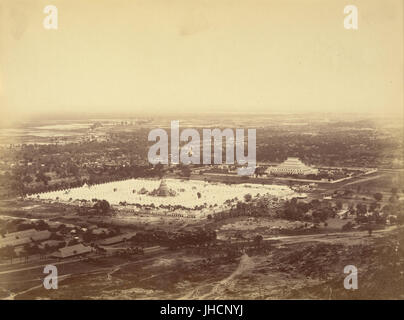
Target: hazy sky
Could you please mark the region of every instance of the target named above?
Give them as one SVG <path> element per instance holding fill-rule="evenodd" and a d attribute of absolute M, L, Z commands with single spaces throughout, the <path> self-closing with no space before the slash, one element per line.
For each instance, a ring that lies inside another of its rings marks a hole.
<path fill-rule="evenodd" d="M 309 111 L 403 113 L 403 0 L 269 0 L 265 1 L 241 0 L 0 0 L 0 104 L 3 115 L 14 116 L 24 113 L 76 111 L 99 112 L 228 112 L 302 112 Z M 347 30 L 343 28 L 344 8 L 348 4 L 355 4 L 359 10 L 359 30 Z M 43 29 L 44 7 L 49 4 L 57 5 L 59 13 L 59 30 Z"/>

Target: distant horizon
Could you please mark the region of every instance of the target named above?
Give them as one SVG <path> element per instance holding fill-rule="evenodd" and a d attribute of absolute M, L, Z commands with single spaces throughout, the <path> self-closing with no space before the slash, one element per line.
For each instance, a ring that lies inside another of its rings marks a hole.
<path fill-rule="evenodd" d="M 25 112 L 18 114 L 22 118 L 32 118 L 30 119 L 39 118 L 57 117 L 74 116 L 72 117 L 84 116 L 88 117 L 93 116 L 107 117 L 116 116 L 126 116 L 124 117 L 139 116 L 146 117 L 150 116 L 155 117 L 180 116 L 207 115 L 205 116 L 214 115 L 239 115 L 262 116 L 291 115 L 329 115 L 342 116 L 346 115 L 365 116 L 377 116 L 381 115 L 386 116 L 392 116 L 403 115 L 403 112 L 398 110 L 396 112 L 392 111 L 388 113 L 382 110 L 376 110 L 364 112 L 362 111 L 341 111 L 343 112 L 335 111 L 312 111 L 308 110 L 304 111 L 297 111 L 299 110 L 291 111 L 285 110 L 257 112 L 249 111 L 205 111 L 201 110 L 199 111 L 178 112 L 172 111 L 161 111 L 157 112 L 147 111 L 105 111 L 101 112 L 97 111 L 71 111 L 49 112 Z"/>
<path fill-rule="evenodd" d="M 76 122 L 85 121 L 115 121 L 143 119 L 155 119 L 188 120 L 203 121 L 203 119 L 209 119 L 216 118 L 219 122 L 220 119 L 237 121 L 242 117 L 241 121 L 249 119 L 253 120 L 263 118 L 278 118 L 286 120 L 286 116 L 293 116 L 302 120 L 314 120 L 323 118 L 335 122 L 340 122 L 373 121 L 384 122 L 388 121 L 397 126 L 397 123 L 404 128 L 404 119 L 402 115 L 381 113 L 373 112 L 374 113 L 348 112 L 343 113 L 331 112 L 279 112 L 267 112 L 263 113 L 243 112 L 211 112 L 167 113 L 145 113 L 134 112 L 130 113 L 126 112 L 71 112 L 47 113 L 26 113 L 20 117 L 14 118 L 0 119 L 0 129 L 12 128 L 19 125 L 41 122 L 47 123 L 50 122 L 59 122 L 72 121 Z M 289 119 L 292 123 L 295 119 Z"/>

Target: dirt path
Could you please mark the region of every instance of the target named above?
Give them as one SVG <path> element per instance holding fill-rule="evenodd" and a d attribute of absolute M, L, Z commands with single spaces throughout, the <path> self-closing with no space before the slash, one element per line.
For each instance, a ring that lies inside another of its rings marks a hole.
<path fill-rule="evenodd" d="M 177 299 L 179 300 L 194 299 L 217 299 L 223 296 L 223 292 L 228 289 L 235 285 L 235 279 L 236 277 L 253 268 L 254 264 L 251 258 L 246 254 L 242 254 L 239 264 L 233 273 L 226 278 L 222 280 L 217 283 L 207 292 L 203 293 L 205 291 L 211 286 L 206 284 L 199 286 L 189 293 Z"/>
<path fill-rule="evenodd" d="M 363 237 L 368 235 L 368 231 L 350 231 L 346 232 L 340 232 L 326 233 L 328 234 L 322 233 L 303 235 L 280 236 L 270 237 L 266 237 L 262 240 L 292 240 L 298 242 L 313 240 L 325 240 L 334 237 L 340 238 L 344 237 L 348 238 L 353 237 Z M 391 226 L 384 229 L 378 230 L 373 230 L 372 235 L 393 231 L 393 230 L 397 229 L 397 226 Z"/>
<path fill-rule="evenodd" d="M 129 261 L 131 262 L 126 262 L 119 265 L 113 267 L 111 271 L 107 273 L 107 279 L 110 280 L 112 279 L 112 274 L 113 274 L 118 271 L 121 270 L 122 267 L 129 265 L 135 262 Z"/>
<path fill-rule="evenodd" d="M 12 293 L 14 292 L 9 291 L 10 293 L 10 295 L 2 300 L 14 300 L 16 296 L 27 293 L 36 289 L 42 288 L 43 286 L 42 282 L 40 285 L 37 285 L 23 291 Z M 63 275 L 58 277 L 58 281 L 61 281 L 66 279 L 70 277 L 73 274 L 66 274 L 68 275 Z"/>
<path fill-rule="evenodd" d="M 217 299 L 219 295 L 220 296 L 222 295 L 223 291 L 231 287 L 235 284 L 234 280 L 237 276 L 242 274 L 248 270 L 253 268 L 254 264 L 252 260 L 248 255 L 244 253 L 240 260 L 240 262 L 237 268 L 231 275 L 226 278 L 222 280 L 213 287 L 211 291 L 199 297 L 201 299 L 207 299 L 208 297 L 213 295 L 214 296 L 209 298 Z"/>
<path fill-rule="evenodd" d="M 0 275 L 12 273 L 17 272 L 32 270 L 36 269 L 43 268 L 47 265 L 60 265 L 78 262 L 83 260 L 83 258 L 79 258 L 81 259 L 75 259 L 66 261 L 58 262 L 49 261 L 49 263 L 45 264 L 41 264 L 33 266 L 22 268 L 6 270 L 7 271 L 2 271 L 1 270 Z"/>
<path fill-rule="evenodd" d="M 146 258 L 134 261 L 129 261 L 118 265 L 113 267 L 107 274 L 107 279 L 110 280 L 112 279 L 112 275 L 120 270 L 124 267 L 130 265 L 134 265 L 143 263 L 157 259 L 158 258 L 154 256 L 152 257 Z M 157 257 L 160 259 L 166 256 L 167 254 Z M 163 250 L 158 250 L 161 251 Z M 154 251 L 153 253 L 155 253 Z"/>
<path fill-rule="evenodd" d="M 372 180 L 377 179 L 383 176 L 383 175 L 380 174 L 375 176 L 365 178 L 350 182 L 346 184 L 345 185 L 345 186 L 354 185 L 360 183 L 361 183 Z"/>

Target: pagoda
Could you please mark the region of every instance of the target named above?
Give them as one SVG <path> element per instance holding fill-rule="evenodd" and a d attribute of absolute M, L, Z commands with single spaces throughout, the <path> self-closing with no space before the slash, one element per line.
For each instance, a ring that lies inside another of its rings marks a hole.
<path fill-rule="evenodd" d="M 158 189 L 157 190 L 157 195 L 160 196 L 167 197 L 165 196 L 170 196 L 170 191 L 167 185 L 165 180 L 163 178 Z"/>

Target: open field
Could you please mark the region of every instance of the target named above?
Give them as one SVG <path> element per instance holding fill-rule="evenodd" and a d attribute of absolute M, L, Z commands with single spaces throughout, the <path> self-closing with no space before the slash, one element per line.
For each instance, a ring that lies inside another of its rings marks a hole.
<path fill-rule="evenodd" d="M 285 199 L 290 198 L 297 194 L 287 186 L 273 185 L 246 184 L 228 185 L 221 183 L 209 183 L 201 181 L 172 179 L 166 179 L 167 187 L 177 194 L 173 196 L 154 196 L 146 193 L 158 189 L 161 182 L 160 180 L 146 179 L 131 179 L 129 180 L 112 182 L 93 186 L 87 186 L 59 191 L 48 192 L 39 194 L 30 195 L 29 198 L 34 199 L 48 199 L 66 201 L 79 199 L 83 199 L 89 201 L 93 199 L 104 199 L 112 204 L 117 205 L 121 202 L 125 202 L 129 204 L 138 204 L 148 206 L 153 205 L 157 207 L 161 205 L 181 206 L 189 209 L 193 209 L 197 206 L 223 206 L 225 202 L 235 199 L 243 200 L 243 197 L 247 194 L 254 196 L 267 194 L 278 198 Z"/>

